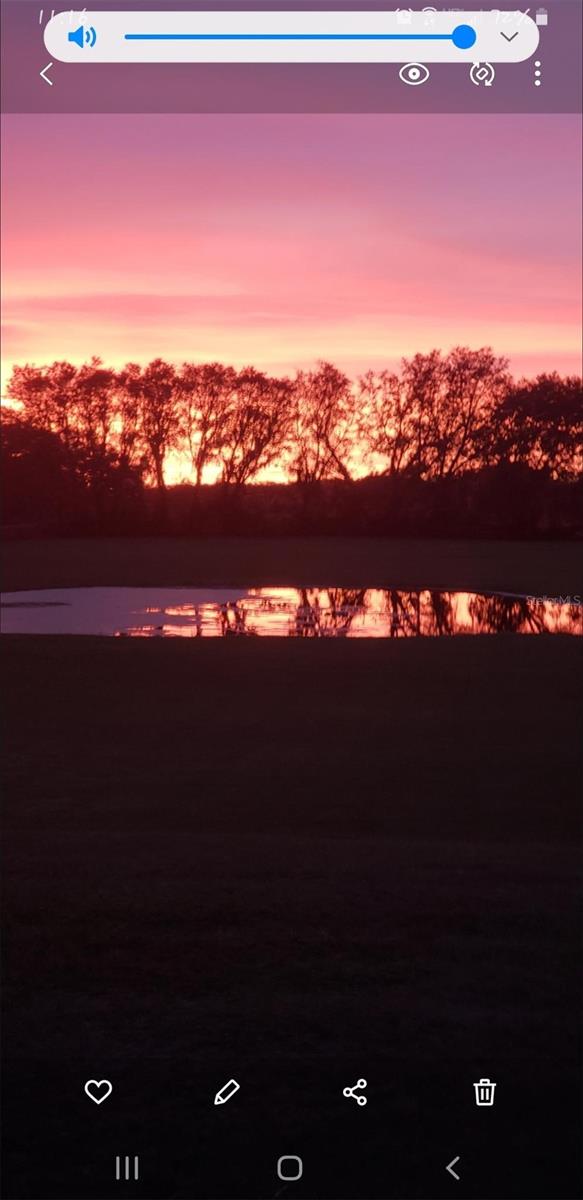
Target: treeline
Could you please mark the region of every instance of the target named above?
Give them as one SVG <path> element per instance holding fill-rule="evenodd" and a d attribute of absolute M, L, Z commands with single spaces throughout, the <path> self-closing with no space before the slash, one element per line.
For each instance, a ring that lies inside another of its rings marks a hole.
<path fill-rule="evenodd" d="M 463 532 L 572 532 L 577 524 L 575 496 L 582 471 L 581 379 L 551 374 L 514 382 L 506 361 L 488 349 L 457 348 L 445 355 L 438 351 L 403 360 L 400 372 L 370 371 L 353 381 L 329 363 L 279 379 L 250 367 L 239 370 L 218 363 L 175 366 L 160 359 L 114 371 L 97 359 L 81 366 L 59 361 L 47 367 L 15 366 L 7 391 L 12 408 L 5 410 L 3 443 L 4 521 L 17 527 L 40 522 L 54 530 L 126 532 L 168 528 L 175 532 Z M 190 486 L 167 488 L 168 463 L 178 456 Z M 260 484 L 271 473 L 288 483 Z"/>

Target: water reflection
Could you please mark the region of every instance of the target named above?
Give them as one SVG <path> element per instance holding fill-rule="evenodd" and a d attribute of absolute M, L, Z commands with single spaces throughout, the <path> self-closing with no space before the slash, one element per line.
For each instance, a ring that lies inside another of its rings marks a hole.
<path fill-rule="evenodd" d="M 5 633 L 98 634 L 123 637 L 199 637 L 402 638 L 510 633 L 526 635 L 582 632 L 583 611 L 578 600 L 523 597 L 434 590 L 411 591 L 388 589 L 297 588 L 265 588 L 254 589 L 104 588 L 67 589 L 6 594 L 2 602 L 2 626 Z"/>

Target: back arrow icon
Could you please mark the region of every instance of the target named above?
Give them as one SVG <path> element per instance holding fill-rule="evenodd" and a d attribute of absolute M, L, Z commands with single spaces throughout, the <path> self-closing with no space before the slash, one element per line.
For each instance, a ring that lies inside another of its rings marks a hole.
<path fill-rule="evenodd" d="M 460 1162 L 460 1156 L 456 1156 L 446 1167 L 446 1171 L 450 1173 L 455 1179 L 459 1181 L 460 1177 L 453 1169 L 456 1163 Z"/>
<path fill-rule="evenodd" d="M 48 78 L 47 73 L 53 65 L 53 62 L 49 62 L 45 68 L 41 70 L 39 74 L 45 81 L 49 86 L 53 86 L 55 82 Z"/>

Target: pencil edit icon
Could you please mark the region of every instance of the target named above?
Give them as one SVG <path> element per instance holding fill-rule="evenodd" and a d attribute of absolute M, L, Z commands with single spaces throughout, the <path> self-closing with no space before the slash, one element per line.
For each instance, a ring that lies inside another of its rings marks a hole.
<path fill-rule="evenodd" d="M 240 1086 L 236 1080 L 230 1079 L 216 1094 L 214 1098 L 214 1105 L 219 1106 L 224 1104 L 232 1098 L 240 1088 Z"/>

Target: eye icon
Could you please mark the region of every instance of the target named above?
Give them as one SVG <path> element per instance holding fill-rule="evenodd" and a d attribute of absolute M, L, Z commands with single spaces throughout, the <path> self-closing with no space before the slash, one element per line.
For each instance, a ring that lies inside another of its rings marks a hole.
<path fill-rule="evenodd" d="M 417 86 L 426 82 L 429 77 L 430 73 L 428 69 L 425 65 L 418 63 L 410 63 L 404 65 L 399 72 L 399 77 L 403 83 L 413 86 Z"/>

